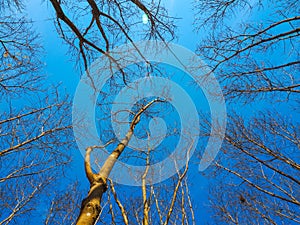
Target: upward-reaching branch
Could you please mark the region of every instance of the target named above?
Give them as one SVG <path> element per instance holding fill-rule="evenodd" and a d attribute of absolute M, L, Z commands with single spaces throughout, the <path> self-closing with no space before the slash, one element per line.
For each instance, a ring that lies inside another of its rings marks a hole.
<path fill-rule="evenodd" d="M 85 70 L 88 74 L 88 67 L 91 62 L 100 56 L 104 56 L 108 57 L 110 63 L 109 67 L 113 75 L 113 67 L 117 67 L 122 76 L 124 84 L 126 84 L 126 76 L 125 72 L 120 64 L 119 59 L 114 56 L 110 51 L 117 45 L 129 43 L 133 46 L 135 50 L 143 59 L 146 63 L 150 63 L 142 54 L 136 45 L 134 39 L 138 24 L 141 23 L 137 15 L 141 12 L 148 16 L 149 24 L 141 33 L 144 37 L 154 38 L 158 38 L 163 41 L 167 40 L 169 36 L 172 40 L 174 37 L 174 31 L 173 18 L 169 17 L 166 10 L 158 3 L 144 4 L 139 1 L 121 1 L 117 0 L 111 1 L 102 1 L 88 0 L 72 4 L 66 1 L 53 0 L 49 0 L 56 13 L 56 23 L 58 32 L 71 48 L 72 54 L 78 55 L 77 60 L 81 59 Z M 87 10 L 91 12 L 87 17 Z M 82 7 L 85 3 L 87 7 Z"/>
<path fill-rule="evenodd" d="M 107 179 L 109 175 L 112 170 L 115 163 L 124 150 L 128 144 L 133 134 L 135 126 L 139 123 L 140 117 L 153 103 L 158 102 L 163 102 L 163 100 L 158 99 L 154 99 L 140 109 L 135 115 L 131 123 L 128 131 L 125 137 L 117 146 L 114 150 L 108 157 L 100 170 L 97 174 L 92 171 L 90 163 L 90 157 L 91 151 L 95 148 L 101 148 L 98 146 L 91 146 L 87 148 L 85 159 L 85 165 L 86 175 L 90 183 L 90 189 L 87 197 L 83 200 L 79 216 L 77 220 L 77 225 L 95 225 L 100 215 L 101 209 L 100 205 L 103 193 L 107 190 Z"/>

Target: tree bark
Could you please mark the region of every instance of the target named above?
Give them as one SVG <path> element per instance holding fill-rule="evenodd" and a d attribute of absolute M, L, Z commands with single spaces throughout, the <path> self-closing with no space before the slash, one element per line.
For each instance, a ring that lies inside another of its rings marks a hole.
<path fill-rule="evenodd" d="M 104 163 L 98 174 L 93 174 L 90 163 L 90 154 L 94 148 L 104 148 L 99 146 L 91 146 L 87 148 L 85 158 L 85 169 L 86 175 L 90 183 L 90 189 L 86 198 L 82 202 L 79 216 L 77 220 L 76 225 L 92 225 L 96 224 L 101 212 L 101 200 L 103 195 L 107 189 L 107 179 L 109 175 L 112 170 L 115 163 L 125 148 L 128 144 L 132 136 L 135 127 L 138 123 L 140 121 L 140 117 L 143 112 L 155 102 L 164 102 L 158 99 L 154 99 L 140 109 L 135 115 L 128 131 L 125 137 L 108 157 Z"/>

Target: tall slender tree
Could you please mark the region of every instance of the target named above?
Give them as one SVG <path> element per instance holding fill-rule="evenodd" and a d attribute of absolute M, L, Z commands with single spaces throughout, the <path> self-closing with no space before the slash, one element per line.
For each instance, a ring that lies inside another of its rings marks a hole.
<path fill-rule="evenodd" d="M 200 29 L 214 28 L 198 46 L 198 52 L 209 61 L 210 71 L 214 73 L 222 84 L 230 115 L 226 137 L 222 148 L 223 152 L 215 166 L 216 181 L 212 182 L 211 204 L 214 210 L 214 224 L 299 224 L 299 204 L 300 198 L 299 187 L 299 113 L 297 109 L 299 104 L 300 83 L 299 72 L 300 65 L 298 48 L 300 31 L 299 1 L 259 1 L 255 2 L 246 0 L 226 1 L 213 1 L 198 1 L 195 8 L 197 17 L 196 23 Z M 236 110 L 243 108 L 247 110 Z"/>
<path fill-rule="evenodd" d="M 0 101 L 1 106 L 0 125 L 0 191 L 1 195 L 0 212 L 0 224 L 19 224 L 31 219 L 30 215 L 39 210 L 39 199 L 46 195 L 50 184 L 63 175 L 63 168 L 71 160 L 67 150 L 72 142 L 70 138 L 71 125 L 66 116 L 69 112 L 69 102 L 67 97 L 60 97 L 56 88 L 46 90 L 45 77 L 42 73 L 42 64 L 40 60 L 42 53 L 42 48 L 39 42 L 39 38 L 32 28 L 32 23 L 22 13 L 22 2 L 17 1 L 1 1 L 0 16 Z M 18 10 L 18 14 L 13 13 Z"/>

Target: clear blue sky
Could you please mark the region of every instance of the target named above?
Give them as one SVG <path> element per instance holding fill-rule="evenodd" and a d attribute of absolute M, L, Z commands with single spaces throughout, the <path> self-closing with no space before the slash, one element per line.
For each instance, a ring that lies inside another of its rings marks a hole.
<path fill-rule="evenodd" d="M 41 0 L 31 0 L 28 4 L 28 14 L 35 23 L 37 30 L 41 35 L 41 39 L 45 50 L 45 58 L 44 60 L 46 64 L 45 71 L 49 78 L 49 85 L 52 83 L 56 84 L 61 82 L 61 87 L 67 91 L 67 93 L 73 96 L 80 77 L 79 72 L 75 70 L 74 65 L 67 53 L 68 48 L 58 36 L 53 23 L 54 12 L 50 5 L 48 6 L 44 2 L 41 6 Z M 177 22 L 178 28 L 178 35 L 179 37 L 178 44 L 182 45 L 192 50 L 195 50 L 197 42 L 201 34 L 196 34 L 193 30 L 193 22 L 194 18 L 192 8 L 192 1 L 172 0 L 164 0 L 163 2 L 170 11 L 171 16 L 177 17 L 181 19 Z M 194 180 L 190 189 L 192 197 L 198 204 L 197 210 L 195 212 L 200 225 L 205 223 L 208 213 L 207 200 L 208 192 L 207 181 L 197 171 L 198 166 L 192 166 L 189 176 Z M 79 152 L 79 151 L 74 150 L 75 161 L 73 167 L 76 168 L 76 177 L 83 177 L 82 181 L 88 186 L 88 183 L 85 177 L 83 167 L 83 161 Z M 234 27 L 241 19 L 254 18 L 255 14 L 250 16 L 247 12 L 239 11 L 231 22 Z M 198 159 L 194 159 L 195 162 Z"/>

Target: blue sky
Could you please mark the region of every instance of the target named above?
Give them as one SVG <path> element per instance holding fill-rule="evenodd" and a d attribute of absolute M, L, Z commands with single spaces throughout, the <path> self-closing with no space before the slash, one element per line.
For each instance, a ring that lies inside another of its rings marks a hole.
<path fill-rule="evenodd" d="M 67 53 L 68 48 L 58 36 L 53 23 L 54 11 L 51 5 L 47 6 L 44 2 L 41 6 L 41 0 L 31 0 L 28 5 L 28 16 L 33 20 L 38 32 L 41 34 L 41 38 L 45 51 L 45 56 L 44 60 L 46 64 L 44 72 L 48 75 L 49 85 L 54 84 L 61 83 L 60 87 L 65 90 L 71 96 L 73 96 L 80 78 L 80 75 Z M 193 30 L 193 14 L 191 1 L 181 1 L 175 0 L 169 1 L 167 0 L 163 2 L 170 11 L 171 16 L 180 18 L 177 23 L 178 27 L 178 33 L 179 39 L 177 43 L 192 50 L 196 48 L 197 35 Z M 207 217 L 208 204 L 207 200 L 208 192 L 206 180 L 197 172 L 190 172 L 189 176 L 193 181 L 192 185 L 190 190 L 192 197 L 198 206 L 195 212 L 196 218 L 201 219 L 201 225 Z M 87 188 L 88 187 L 88 183 L 85 177 L 83 166 L 83 158 L 78 150 L 74 150 L 74 161 L 72 166 L 75 170 L 71 169 L 69 172 L 69 177 L 76 177 L 82 181 L 82 185 Z M 191 171 L 198 171 L 198 165 L 191 165 Z M 199 159 L 193 157 L 192 161 L 198 161 Z"/>
<path fill-rule="evenodd" d="M 44 3 L 41 5 L 41 0 L 31 0 L 28 5 L 28 16 L 33 20 L 38 32 L 41 34 L 41 38 L 45 51 L 45 56 L 44 60 L 46 64 L 44 72 L 48 75 L 49 85 L 61 83 L 61 88 L 65 90 L 70 96 L 74 95 L 81 74 L 76 69 L 74 64 L 71 59 L 67 54 L 68 48 L 58 36 L 53 23 L 54 11 L 51 7 Z M 201 35 L 206 35 L 203 33 L 195 33 L 193 25 L 194 20 L 194 16 L 192 8 L 192 1 L 164 0 L 163 3 L 170 11 L 170 15 L 176 17 L 180 18 L 176 24 L 178 25 L 178 33 L 179 38 L 177 43 L 193 51 L 196 47 L 197 43 L 200 39 Z M 208 191 L 207 181 L 200 173 L 196 172 L 198 168 L 197 165 L 193 164 L 188 176 L 193 180 L 192 185 L 190 189 L 192 197 L 198 204 L 197 210 L 195 212 L 199 222 L 199 224 L 204 224 L 209 213 L 208 210 Z M 76 168 L 76 176 L 84 182 L 86 187 L 89 185 L 85 177 L 83 167 L 83 160 L 79 151 L 75 149 L 74 154 L 75 159 L 73 168 Z M 244 20 L 257 18 L 256 15 L 250 14 L 246 11 L 242 10 L 235 14 L 235 15 L 229 23 L 234 27 L 241 21 L 241 17 Z M 192 161 L 197 161 L 197 158 L 193 158 Z M 252 1 L 253 5 L 258 1 Z M 70 172 L 70 176 L 75 175 Z M 248 110 L 245 106 L 244 111 Z M 259 106 L 256 106 L 255 112 Z"/>
<path fill-rule="evenodd" d="M 65 90 L 71 96 L 73 96 L 80 78 L 80 75 L 67 53 L 68 48 L 58 36 L 53 23 L 54 11 L 51 6 L 44 3 L 42 5 L 40 0 L 31 0 L 27 7 L 28 11 L 28 15 L 34 22 L 37 32 L 41 34 L 41 38 L 45 51 L 45 56 L 44 61 L 46 64 L 44 72 L 48 75 L 48 85 L 61 83 L 60 87 Z M 196 42 L 199 36 L 193 32 L 193 14 L 191 1 L 166 0 L 164 3 L 169 10 L 171 15 L 180 19 L 177 24 L 178 26 L 178 34 L 179 38 L 178 43 L 189 49 L 194 50 L 196 47 Z M 192 172 L 188 175 L 193 181 L 190 191 L 192 196 L 192 197 L 198 206 L 195 212 L 196 218 L 201 219 L 201 225 L 207 217 L 208 204 L 207 199 L 208 192 L 206 180 L 201 175 L 196 172 Z M 88 187 L 88 183 L 85 177 L 83 166 L 83 158 L 78 150 L 74 150 L 74 160 L 72 167 L 77 170 L 70 169 L 69 174 L 70 177 L 76 177 L 83 182 L 83 186 Z M 193 171 L 197 171 L 198 167 L 195 165 L 190 169 Z M 198 161 L 198 159 L 194 157 L 193 161 Z"/>

